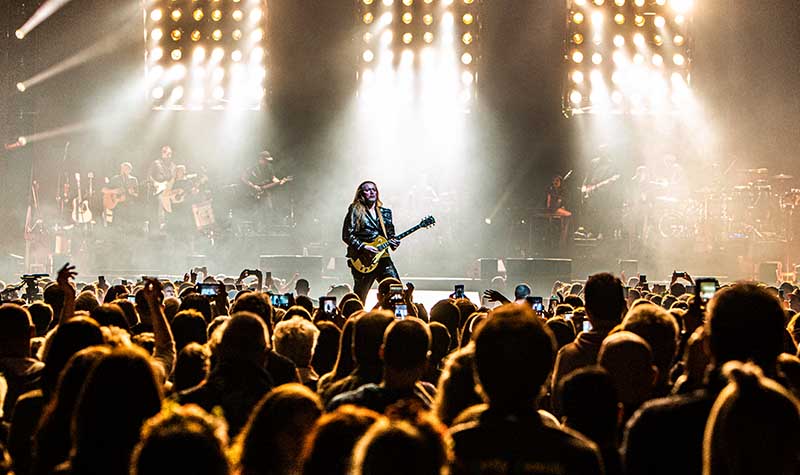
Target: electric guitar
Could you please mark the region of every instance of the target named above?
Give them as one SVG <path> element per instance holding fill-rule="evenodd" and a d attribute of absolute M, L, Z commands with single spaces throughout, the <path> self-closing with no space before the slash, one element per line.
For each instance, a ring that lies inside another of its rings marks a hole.
<path fill-rule="evenodd" d="M 73 221 L 78 224 L 82 224 L 89 223 L 92 219 L 92 213 L 89 207 L 88 199 L 83 199 L 80 181 L 80 174 L 76 172 L 75 176 L 78 196 L 73 201 L 73 208 L 71 216 Z"/>
<path fill-rule="evenodd" d="M 360 273 L 370 273 L 377 267 L 381 258 L 388 252 L 390 245 L 388 240 L 384 237 L 379 235 L 376 239 L 371 242 L 365 243 L 365 245 L 374 247 L 379 251 L 374 254 L 368 251 L 361 250 L 356 257 L 351 257 L 349 261 L 353 269 Z M 428 228 L 436 224 L 435 218 L 429 215 L 422 219 L 420 223 L 400 234 L 394 237 L 399 241 L 422 228 Z"/>
<path fill-rule="evenodd" d="M 590 185 L 585 185 L 581 187 L 581 191 L 584 195 L 584 199 L 589 198 L 591 194 L 595 192 L 596 190 L 616 181 L 620 178 L 620 174 L 616 174 L 608 178 L 597 183 Z"/>
<path fill-rule="evenodd" d="M 292 176 L 288 176 L 283 178 L 276 182 L 270 181 L 263 184 L 256 185 L 256 188 L 254 188 L 252 194 L 255 199 L 260 200 L 265 193 L 270 189 L 274 187 L 281 186 L 291 181 L 295 178 Z"/>

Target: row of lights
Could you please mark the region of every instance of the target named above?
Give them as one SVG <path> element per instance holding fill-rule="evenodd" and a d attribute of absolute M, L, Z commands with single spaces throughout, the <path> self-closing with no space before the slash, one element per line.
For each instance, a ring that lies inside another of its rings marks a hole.
<path fill-rule="evenodd" d="M 157 8 L 150 11 L 150 19 L 154 22 L 160 22 L 164 16 L 164 10 Z M 183 11 L 180 7 L 170 10 L 169 17 L 175 22 L 180 21 L 183 16 Z M 203 8 L 195 8 L 192 12 L 192 17 L 195 21 L 199 22 L 205 18 L 205 14 Z M 250 21 L 255 22 L 260 21 L 263 15 L 263 10 L 256 8 L 250 12 Z M 231 13 L 231 17 L 234 21 L 241 22 L 244 18 L 244 14 L 241 9 L 236 9 Z M 218 9 L 213 9 L 210 16 L 212 21 L 217 22 L 221 21 L 223 17 L 222 11 Z"/>

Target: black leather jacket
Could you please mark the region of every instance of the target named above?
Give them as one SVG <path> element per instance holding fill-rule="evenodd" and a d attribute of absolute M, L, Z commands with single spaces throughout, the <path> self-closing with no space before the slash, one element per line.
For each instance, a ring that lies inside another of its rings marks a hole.
<path fill-rule="evenodd" d="M 347 257 L 354 257 L 358 250 L 362 248 L 364 244 L 372 241 L 380 235 L 390 239 L 395 236 L 395 230 L 392 218 L 392 213 L 390 209 L 381 207 L 379 209 L 382 216 L 387 235 L 384 234 L 379 220 L 375 220 L 368 214 L 363 218 L 361 226 L 357 226 L 351 219 L 352 213 L 352 205 L 348 208 L 348 212 L 344 219 L 342 231 L 342 239 L 347 246 Z"/>

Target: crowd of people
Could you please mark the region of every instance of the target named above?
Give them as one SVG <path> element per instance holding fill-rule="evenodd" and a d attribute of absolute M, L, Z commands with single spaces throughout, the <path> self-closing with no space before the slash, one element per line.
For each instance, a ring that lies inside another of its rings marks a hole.
<path fill-rule="evenodd" d="M 286 309 L 273 306 L 268 292 L 275 282 L 253 284 L 205 275 L 204 284 L 220 283 L 228 291 L 204 296 L 191 274 L 179 281 L 150 278 L 134 283 L 76 282 L 75 268 L 66 265 L 54 281 L 41 280 L 41 301 L 14 299 L 0 306 L 0 396 L 2 402 L 0 474 L 305 474 L 725 474 L 800 473 L 800 361 L 798 357 L 800 290 L 789 282 L 777 287 L 748 282 L 722 285 L 708 302 L 677 279 L 658 293 L 646 283 L 601 272 L 580 283 L 555 283 L 550 308 L 531 306 L 530 286 L 521 282 L 507 298 L 504 279 L 496 278 L 480 303 L 455 295 L 428 309 L 414 301 L 413 287 L 407 286 L 402 298 L 409 315 L 396 318 L 389 290 L 401 282 L 389 277 L 378 284 L 378 305 L 370 310 L 347 286 L 336 286 L 327 293 L 338 298 L 334 312 L 318 308 L 305 281 L 299 279 L 293 304 Z"/>

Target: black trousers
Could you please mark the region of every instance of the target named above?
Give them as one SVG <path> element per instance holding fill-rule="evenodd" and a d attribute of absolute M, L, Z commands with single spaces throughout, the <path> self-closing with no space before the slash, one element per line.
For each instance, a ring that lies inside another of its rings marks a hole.
<path fill-rule="evenodd" d="M 381 282 L 384 278 L 392 277 L 399 280 L 399 275 L 391 259 L 387 257 L 379 260 L 379 264 L 372 272 L 364 274 L 357 271 L 351 267 L 351 271 L 354 281 L 354 291 L 359 297 L 363 303 L 366 303 L 366 299 L 370 289 L 375 281 Z"/>

